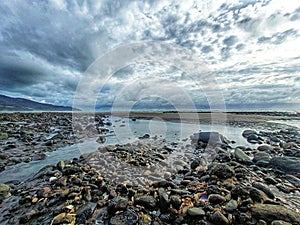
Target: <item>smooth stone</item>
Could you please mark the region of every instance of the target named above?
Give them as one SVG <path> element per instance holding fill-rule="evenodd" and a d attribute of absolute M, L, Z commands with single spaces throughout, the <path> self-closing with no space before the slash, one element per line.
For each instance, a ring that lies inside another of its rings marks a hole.
<path fill-rule="evenodd" d="M 288 174 L 285 176 L 285 179 L 295 186 L 295 187 L 300 188 L 300 179 L 292 175 Z"/>
<path fill-rule="evenodd" d="M 195 133 L 191 138 L 193 142 L 201 142 L 209 144 L 221 144 L 228 143 L 228 140 L 221 134 L 217 132 L 201 132 L 199 133 Z"/>
<path fill-rule="evenodd" d="M 248 136 L 247 139 L 248 142 L 256 141 L 257 143 L 259 140 L 259 139 L 258 135 L 254 134 L 252 134 Z"/>
<path fill-rule="evenodd" d="M 257 223 L 257 225 L 267 225 L 267 223 L 263 220 L 259 220 Z"/>
<path fill-rule="evenodd" d="M 220 163 L 216 163 L 214 164 L 213 164 L 210 170 L 210 175 L 214 175 L 222 179 L 230 178 L 235 176 L 235 172 L 234 171 L 231 167 L 226 164 Z"/>
<path fill-rule="evenodd" d="M 5 140 L 9 138 L 7 137 L 9 137 L 7 133 L 0 133 L 0 140 Z"/>
<path fill-rule="evenodd" d="M 158 193 L 159 201 L 159 205 L 162 211 L 167 211 L 169 207 L 169 202 L 168 195 L 164 188 L 159 188 Z"/>
<path fill-rule="evenodd" d="M 246 138 L 251 135 L 253 134 L 257 134 L 257 132 L 253 130 L 245 130 L 242 132 L 242 136 Z"/>
<path fill-rule="evenodd" d="M 261 160 L 260 160 L 256 162 L 256 165 L 260 167 L 265 167 L 263 168 L 269 167 L 269 161 Z"/>
<path fill-rule="evenodd" d="M 178 210 L 180 207 L 182 203 L 181 197 L 178 195 L 171 195 L 170 198 L 170 203 L 172 206 L 174 208 Z"/>
<path fill-rule="evenodd" d="M 65 162 L 63 161 L 59 161 L 57 164 L 57 168 L 62 171 L 65 167 Z"/>
<path fill-rule="evenodd" d="M 0 183 L 0 204 L 3 200 L 3 199 L 10 195 L 10 187 L 7 185 L 3 183 Z"/>
<path fill-rule="evenodd" d="M 276 220 L 272 221 L 271 225 L 293 225 L 291 223 L 280 220 Z"/>
<path fill-rule="evenodd" d="M 212 222 L 216 225 L 225 225 L 229 224 L 229 220 L 219 211 L 216 211 L 212 216 L 211 218 Z"/>
<path fill-rule="evenodd" d="M 129 209 L 124 212 L 118 214 L 112 217 L 109 222 L 110 225 L 126 225 L 135 224 L 137 223 L 139 218 L 137 214 Z"/>
<path fill-rule="evenodd" d="M 235 211 L 237 209 L 238 205 L 237 201 L 232 199 L 226 204 L 225 208 L 226 206 L 226 211 L 231 212 Z"/>
<path fill-rule="evenodd" d="M 213 204 L 217 204 L 222 203 L 226 201 L 226 198 L 218 194 L 212 194 L 208 196 L 208 201 Z"/>
<path fill-rule="evenodd" d="M 157 204 L 157 200 L 152 196 L 144 195 L 145 196 L 140 196 L 136 198 L 135 199 L 134 201 L 136 205 L 140 205 L 146 207 L 144 208 L 153 209 L 155 208 Z"/>
<path fill-rule="evenodd" d="M 253 162 L 257 162 L 262 160 L 267 161 L 269 161 L 271 157 L 270 156 L 268 153 L 264 152 L 258 152 L 254 154 Z"/>
<path fill-rule="evenodd" d="M 269 145 L 261 145 L 257 147 L 257 150 L 267 152 L 269 152 L 273 150 L 273 147 Z"/>
<path fill-rule="evenodd" d="M 251 185 L 254 187 L 264 192 L 269 198 L 274 199 L 275 197 L 272 191 L 265 185 L 259 182 L 255 182 Z"/>
<path fill-rule="evenodd" d="M 255 204 L 252 208 L 252 216 L 257 219 L 261 219 L 267 222 L 268 223 L 270 223 L 275 220 L 282 220 L 286 222 L 289 222 L 293 224 L 298 225 L 300 224 L 300 215 L 299 213 L 285 207 L 284 206 L 267 204 Z"/>
<path fill-rule="evenodd" d="M 280 169 L 286 172 L 291 172 L 300 173 L 300 158 L 292 157 L 287 157 L 274 156 L 270 161 L 270 165 L 275 168 Z"/>
<path fill-rule="evenodd" d="M 241 162 L 245 161 L 249 161 L 251 158 L 242 150 L 238 148 L 236 148 L 234 152 L 234 154 L 236 158 L 238 161 L 243 161 Z"/>
<path fill-rule="evenodd" d="M 194 208 L 189 208 L 187 211 L 188 215 L 193 216 L 205 216 L 205 211 L 203 209 L 196 207 L 192 207 Z"/>
<path fill-rule="evenodd" d="M 258 189 L 254 187 L 250 187 L 252 188 L 249 188 L 249 193 L 250 197 L 253 201 L 258 203 L 262 203 L 264 199 L 264 195 L 263 192 Z"/>

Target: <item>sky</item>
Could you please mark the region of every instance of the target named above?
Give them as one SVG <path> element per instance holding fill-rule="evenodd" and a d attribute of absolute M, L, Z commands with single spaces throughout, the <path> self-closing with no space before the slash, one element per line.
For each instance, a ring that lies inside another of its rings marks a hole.
<path fill-rule="evenodd" d="M 77 0 L 1 0 L 0 5 L 0 93 L 12 97 L 21 97 L 52 104 L 72 106 L 74 102 L 83 109 L 94 106 L 106 108 L 115 107 L 165 108 L 186 109 L 193 107 L 199 109 L 225 107 L 229 109 L 265 109 L 278 108 L 287 110 L 300 108 L 300 0 L 263 0 L 259 1 L 243 0 L 190 0 L 182 1 L 160 0 L 101 0 L 97 1 Z M 126 54 L 136 43 L 157 46 L 163 43 L 165 47 L 159 52 L 155 51 L 148 53 L 157 56 L 148 61 L 134 61 Z M 195 76 L 186 65 L 190 62 L 184 60 L 189 54 L 193 65 L 201 65 L 206 75 Z M 105 76 L 104 68 L 118 68 L 110 72 L 110 76 Z M 121 69 L 115 66 L 126 57 L 127 61 Z M 112 60 L 102 60 L 114 55 Z M 181 50 L 185 52 L 185 56 L 181 55 Z"/>

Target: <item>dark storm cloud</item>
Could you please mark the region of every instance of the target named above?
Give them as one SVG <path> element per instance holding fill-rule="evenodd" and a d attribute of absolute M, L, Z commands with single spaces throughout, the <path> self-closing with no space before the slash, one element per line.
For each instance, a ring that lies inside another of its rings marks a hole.
<path fill-rule="evenodd" d="M 190 49 L 204 61 L 212 72 L 212 77 L 219 79 L 224 90 L 231 90 L 234 86 L 237 90 L 232 97 L 224 91 L 230 103 L 238 103 L 239 101 L 260 102 L 261 99 L 275 101 L 277 94 L 280 101 L 291 101 L 289 96 L 294 96 L 300 92 L 290 86 L 282 86 L 278 84 L 293 82 L 294 87 L 299 87 L 299 60 L 297 53 L 296 40 L 299 40 L 299 20 L 300 12 L 299 4 L 294 2 L 294 8 L 277 0 L 247 1 L 196 1 L 112 0 L 91 1 L 83 0 L 31 0 L 25 1 L 17 0 L 0 2 L 0 88 L 3 93 L 31 98 L 52 103 L 71 104 L 78 82 L 84 78 L 84 72 L 94 60 L 117 46 L 140 41 L 166 41 Z M 135 80 L 132 76 L 141 76 L 129 67 L 120 70 L 115 73 L 112 80 L 104 87 L 101 100 L 105 106 L 111 105 L 115 98 L 115 92 L 125 87 L 130 80 Z M 194 99 L 202 99 L 203 93 L 195 93 L 191 90 L 196 86 L 183 79 L 179 80 L 175 75 L 177 71 L 167 71 L 159 75 L 174 81 L 183 82 L 188 91 L 192 91 Z M 153 78 L 154 70 L 148 69 L 141 72 L 145 79 Z M 275 47 L 270 49 L 269 44 Z M 268 91 L 262 92 L 263 88 Z"/>

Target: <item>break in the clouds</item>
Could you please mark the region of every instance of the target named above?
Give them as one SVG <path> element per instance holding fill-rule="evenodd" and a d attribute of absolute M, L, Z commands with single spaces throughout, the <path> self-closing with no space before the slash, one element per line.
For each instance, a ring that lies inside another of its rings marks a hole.
<path fill-rule="evenodd" d="M 281 0 L 226 0 L 219 1 L 211 0 L 194 1 L 146 0 L 103 0 L 99 1 L 77 0 L 5 0 L 0 3 L 0 92 L 10 96 L 25 97 L 38 101 L 64 105 L 72 105 L 78 83 L 82 79 L 87 68 L 99 57 L 119 46 L 127 45 L 131 43 L 149 41 L 166 42 L 189 50 L 205 64 L 209 74 L 217 83 L 227 107 L 242 107 L 250 109 L 265 107 L 279 107 L 285 105 L 300 107 L 300 2 L 296 0 L 285 2 Z M 98 103 L 104 107 L 110 107 L 117 100 L 119 105 L 131 103 L 130 105 L 155 108 L 163 107 L 167 108 L 178 105 L 185 107 L 186 99 L 192 100 L 197 108 L 207 105 L 210 92 L 201 81 L 196 81 L 175 65 L 161 65 L 154 62 L 144 65 L 130 65 L 118 71 L 103 85 L 103 89 L 99 90 Z M 89 86 L 98 85 L 96 81 Z M 83 108 L 86 101 L 82 101 Z"/>

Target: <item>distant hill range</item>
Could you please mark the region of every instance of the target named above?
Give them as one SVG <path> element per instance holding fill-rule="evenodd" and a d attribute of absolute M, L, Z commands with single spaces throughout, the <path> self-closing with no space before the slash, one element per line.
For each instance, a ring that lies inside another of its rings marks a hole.
<path fill-rule="evenodd" d="M 0 95 L 0 111 L 73 111 L 72 107 L 64 106 L 60 106 L 49 104 L 36 102 L 34 101 L 22 98 L 14 98 L 3 95 Z M 74 110 L 79 111 L 78 109 L 74 109 Z"/>

